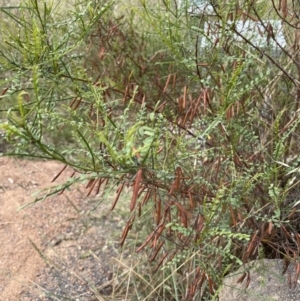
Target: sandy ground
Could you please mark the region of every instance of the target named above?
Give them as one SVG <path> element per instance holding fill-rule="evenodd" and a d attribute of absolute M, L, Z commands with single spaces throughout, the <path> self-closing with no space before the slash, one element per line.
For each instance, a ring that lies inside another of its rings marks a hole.
<path fill-rule="evenodd" d="M 105 207 L 99 207 L 99 198 L 85 198 L 85 188 L 77 188 L 60 196 L 51 197 L 32 206 L 21 209 L 20 208 L 34 200 L 33 193 L 50 185 L 55 174 L 59 172 L 63 166 L 58 163 L 49 161 L 45 162 L 29 161 L 0 157 L 0 239 L 1 243 L 0 254 L 0 301 L 45 300 L 76 300 L 81 301 L 104 300 L 103 296 L 111 294 L 112 273 L 110 266 L 110 259 L 118 246 L 117 235 L 113 236 L 109 229 L 113 229 L 121 232 L 122 226 L 117 219 L 107 218 L 109 210 Z M 57 181 L 64 181 L 72 171 L 67 170 Z"/>

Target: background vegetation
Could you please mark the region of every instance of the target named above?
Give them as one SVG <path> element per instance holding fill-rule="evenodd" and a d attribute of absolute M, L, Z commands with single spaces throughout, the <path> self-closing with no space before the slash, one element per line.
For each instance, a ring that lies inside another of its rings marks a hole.
<path fill-rule="evenodd" d="M 131 187 L 132 195 L 128 207 L 128 220 L 121 238 L 121 246 L 125 243 L 129 231 L 134 230 L 136 223 L 140 228 L 135 251 L 147 253 L 153 274 L 140 266 L 136 267 L 140 286 L 132 300 L 203 300 L 216 298 L 224 276 L 244 263 L 257 258 L 284 258 L 287 265 L 299 257 L 299 182 L 298 173 L 300 77 L 299 52 L 299 6 L 296 1 L 209 1 L 192 5 L 190 1 L 137 1 L 133 4 L 101 0 L 87 1 L 74 0 L 68 7 L 64 1 L 43 1 L 27 0 L 16 6 L 2 6 L 1 11 L 1 37 L 0 48 L 2 129 L 7 140 L 13 147 L 9 155 L 60 161 L 74 168 L 73 177 L 64 185 L 53 190 L 48 195 L 59 192 L 79 181 L 87 183 L 87 194 L 98 194 L 100 190 L 115 188 L 116 195 L 112 205 L 113 210 L 126 187 Z M 239 26 L 250 23 L 252 35 Z"/>

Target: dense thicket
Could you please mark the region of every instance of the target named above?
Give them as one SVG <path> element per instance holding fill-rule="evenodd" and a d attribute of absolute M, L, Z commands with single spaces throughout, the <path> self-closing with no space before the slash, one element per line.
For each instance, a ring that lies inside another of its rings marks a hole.
<path fill-rule="evenodd" d="M 128 210 L 128 221 L 122 234 L 121 245 L 125 242 L 128 233 L 138 220 L 147 226 L 141 235 L 137 251 L 147 252 L 154 271 L 164 276 L 155 289 L 139 291 L 145 299 L 170 300 L 199 300 L 215 294 L 223 276 L 240 265 L 256 258 L 284 258 L 287 264 L 299 257 L 299 179 L 298 174 L 300 77 L 299 35 L 300 25 L 298 1 L 194 1 L 138 1 L 134 4 L 123 3 L 116 6 L 110 1 L 76 1 L 67 7 L 59 2 L 43 2 L 31 0 L 22 2 L 20 6 L 1 7 L 1 27 L 0 58 L 2 95 L 0 105 L 3 113 L 1 127 L 13 148 L 9 155 L 59 160 L 74 169 L 74 176 L 63 186 L 51 191 L 49 195 L 59 192 L 79 182 L 87 182 L 87 195 L 115 187 L 116 194 L 112 204 L 113 210 L 126 186 L 132 187 L 132 194 Z"/>

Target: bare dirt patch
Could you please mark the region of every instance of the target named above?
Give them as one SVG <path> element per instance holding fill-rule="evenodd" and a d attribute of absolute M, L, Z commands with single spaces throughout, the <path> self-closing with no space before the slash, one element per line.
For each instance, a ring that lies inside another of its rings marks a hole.
<path fill-rule="evenodd" d="M 62 195 L 49 198 L 32 206 L 19 210 L 24 205 L 33 201 L 32 194 L 36 191 L 50 186 L 52 177 L 63 168 L 61 164 L 49 161 L 45 162 L 27 161 L 0 157 L 0 236 L 1 240 L 0 257 L 0 301 L 45 300 L 76 300 L 80 301 L 103 300 L 105 295 L 110 295 L 112 288 L 112 278 L 111 257 L 116 254 L 115 250 L 118 246 L 118 236 L 121 232 L 122 222 L 118 217 L 109 214 L 109 207 L 110 203 L 99 206 L 99 197 L 87 198 L 85 188 L 79 187 Z M 68 171 L 58 180 L 62 181 L 68 177 Z"/>

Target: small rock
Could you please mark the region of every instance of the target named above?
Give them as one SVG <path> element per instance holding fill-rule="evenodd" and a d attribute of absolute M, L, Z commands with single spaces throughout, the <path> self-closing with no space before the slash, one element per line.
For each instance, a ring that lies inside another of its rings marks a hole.
<path fill-rule="evenodd" d="M 264 259 L 251 262 L 244 267 L 239 268 L 237 271 L 225 277 L 222 289 L 219 294 L 219 301 L 296 301 L 300 301 L 300 285 L 292 288 L 289 287 L 288 279 L 290 278 L 293 285 L 295 282 L 295 265 L 290 264 L 286 274 L 282 275 L 284 263 L 281 259 Z M 250 271 L 250 281 L 249 285 L 246 289 L 247 275 L 242 283 L 237 283 L 239 278 L 247 271 Z"/>

